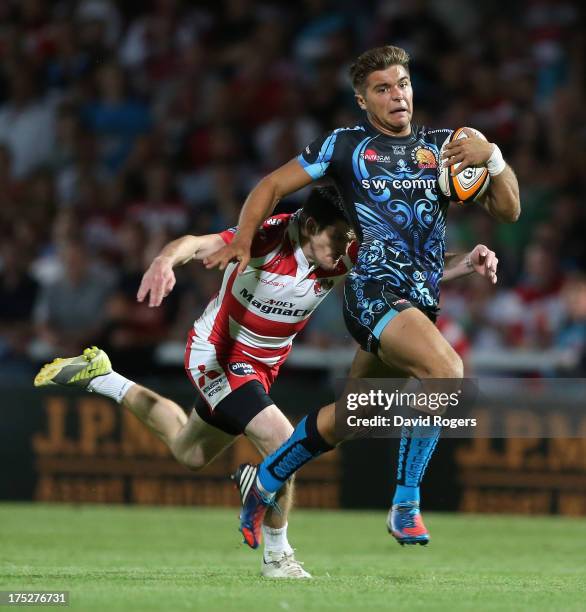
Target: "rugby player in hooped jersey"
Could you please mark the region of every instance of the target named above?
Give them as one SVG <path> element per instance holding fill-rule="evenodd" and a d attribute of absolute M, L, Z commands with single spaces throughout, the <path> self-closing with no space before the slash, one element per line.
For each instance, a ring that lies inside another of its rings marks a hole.
<path fill-rule="evenodd" d="M 58 359 L 42 368 L 35 378 L 35 386 L 74 385 L 110 397 L 131 411 L 165 443 L 178 461 L 194 471 L 202 468 L 241 434 L 245 434 L 264 457 L 291 436 L 294 428 L 268 395 L 271 386 L 290 351 L 293 338 L 307 323 L 313 311 L 336 285 L 343 281 L 353 263 L 356 251 L 336 190 L 330 187 L 313 190 L 303 208 L 295 213 L 270 217 L 257 232 L 251 246 L 251 261 L 241 275 L 233 264 L 226 269 L 220 289 L 190 330 L 185 355 L 185 369 L 198 392 L 194 409 L 189 418 L 177 404 L 113 371 L 107 353 L 95 347 L 89 348 L 79 357 Z M 137 300 L 156 308 L 175 286 L 173 267 L 195 259 L 201 260 L 235 238 L 233 229 L 206 236 L 185 236 L 168 244 L 144 274 L 137 296 Z M 262 575 L 273 578 L 310 578 L 309 574 L 296 559 L 287 538 L 287 518 L 292 499 L 290 490 L 285 489 L 278 499 L 279 507 L 264 516 L 265 548 L 262 563 Z"/>
<path fill-rule="evenodd" d="M 481 204 L 497 221 L 515 222 L 520 214 L 518 183 L 512 170 L 505 162 L 497 146 L 466 131 L 468 138 L 455 140 L 444 148 L 444 159 L 439 159 L 440 148 L 452 130 L 426 128 L 412 124 L 413 100 L 407 53 L 401 48 L 388 46 L 365 51 L 351 67 L 350 74 L 358 106 L 367 113 L 364 121 L 357 126 L 337 129 L 308 145 L 300 155 L 261 180 L 248 197 L 240 215 L 239 230 L 233 242 L 206 260 L 206 265 L 224 267 L 236 259 L 242 270 L 248 263 L 253 232 L 281 198 L 326 175 L 339 187 L 348 217 L 360 243 L 357 262 L 345 283 L 344 317 L 350 333 L 360 345 L 350 371 L 350 377 L 368 377 L 453 379 L 455 385 L 463 376 L 462 360 L 434 326 L 445 257 L 445 224 L 448 202 L 437 186 L 438 164 L 458 165 L 458 173 L 472 165 L 486 165 L 492 180 Z M 334 404 L 308 415 L 298 425 L 291 439 L 259 466 L 243 466 L 235 476 L 238 482 L 254 473 L 257 477 L 253 487 L 240 488 L 244 496 L 240 530 L 260 534 L 261 508 L 301 465 L 338 444 L 334 426 Z M 387 522 L 388 529 L 400 544 L 426 544 L 430 539 L 419 512 L 420 483 L 441 432 L 439 426 L 405 428 L 401 442 L 397 482 Z"/>

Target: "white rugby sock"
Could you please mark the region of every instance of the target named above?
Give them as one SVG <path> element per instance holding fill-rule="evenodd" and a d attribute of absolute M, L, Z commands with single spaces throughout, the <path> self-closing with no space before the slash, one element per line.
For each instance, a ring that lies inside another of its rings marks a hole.
<path fill-rule="evenodd" d="M 114 371 L 111 372 L 111 373 L 101 376 L 95 378 L 90 381 L 87 386 L 87 390 L 103 395 L 112 399 L 119 403 L 121 403 L 128 391 L 135 383 Z"/>
<path fill-rule="evenodd" d="M 293 550 L 288 541 L 287 536 L 287 530 L 288 524 L 286 524 L 281 528 L 273 528 L 263 525 L 262 530 L 264 541 L 264 548 L 265 552 L 282 552 L 289 554 L 293 552 Z"/>

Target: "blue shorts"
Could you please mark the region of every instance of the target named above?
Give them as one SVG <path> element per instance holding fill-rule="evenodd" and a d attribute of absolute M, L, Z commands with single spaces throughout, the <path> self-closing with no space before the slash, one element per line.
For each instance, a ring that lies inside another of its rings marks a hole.
<path fill-rule="evenodd" d="M 387 285 L 373 279 L 369 279 L 353 274 L 349 274 L 345 282 L 344 291 L 344 319 L 349 332 L 365 351 L 377 354 L 382 332 L 386 326 L 397 314 L 409 308 L 418 308 L 434 323 L 437 317 L 437 311 L 428 311 L 414 304 L 406 298 L 391 290 Z"/>

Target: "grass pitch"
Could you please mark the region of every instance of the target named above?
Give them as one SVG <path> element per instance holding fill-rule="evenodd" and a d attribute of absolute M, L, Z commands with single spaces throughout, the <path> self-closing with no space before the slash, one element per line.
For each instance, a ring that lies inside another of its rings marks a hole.
<path fill-rule="evenodd" d="M 306 568 L 314 575 L 313 581 L 285 582 L 270 581 L 259 577 L 260 553 L 240 544 L 235 509 L 165 508 L 0 504 L 0 590 L 70 590 L 70 609 L 110 611 L 237 610 L 241 611 L 297 610 L 579 610 L 586 610 L 586 521 L 575 519 L 425 514 L 433 539 L 428 547 L 399 547 L 385 531 L 385 513 L 296 511 L 291 519 L 290 538 Z"/>

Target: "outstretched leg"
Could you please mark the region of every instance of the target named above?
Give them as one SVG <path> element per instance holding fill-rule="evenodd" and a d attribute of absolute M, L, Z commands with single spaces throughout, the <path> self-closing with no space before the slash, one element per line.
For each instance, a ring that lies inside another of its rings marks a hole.
<path fill-rule="evenodd" d="M 168 446 L 177 460 L 190 469 L 195 471 L 205 466 L 234 441 L 235 436 L 207 423 L 193 410 L 189 418 L 177 404 L 147 388 L 134 384 L 124 391 L 122 404 L 136 416 Z M 288 517 L 292 502 L 293 483 L 289 482 L 277 495 L 279 511 L 271 509 L 266 515 L 262 529 L 265 544 L 262 569 L 263 575 L 276 578 L 306 578 L 311 577 L 296 559 L 287 537 Z M 266 407 L 253 417 L 246 427 L 244 432 L 264 457 L 276 449 L 291 435 L 293 428 L 281 411 L 274 404 Z M 111 385 L 116 385 L 118 375 L 114 372 L 91 383 L 94 391 L 101 392 L 107 389 L 114 398 L 120 395 L 118 389 L 110 390 Z M 240 390 L 233 392 L 237 403 Z M 222 402 L 215 409 L 222 411 Z M 124 384 L 121 376 L 117 385 Z"/>
<path fill-rule="evenodd" d="M 110 362 L 105 352 L 93 346 L 78 357 L 56 360 L 42 368 L 35 378 L 35 387 L 54 385 L 77 386 L 113 399 L 130 411 L 167 445 L 177 460 L 190 469 L 195 471 L 205 466 L 233 442 L 238 433 L 229 433 L 203 420 L 194 409 L 189 418 L 178 404 L 147 388 L 137 384 L 112 370 Z M 263 575 L 278 578 L 306 578 L 310 576 L 296 560 L 287 538 L 287 520 L 292 501 L 292 482 L 279 493 L 280 512 L 269 512 L 263 530 L 265 538 L 265 550 L 262 569 Z M 293 428 L 281 411 L 273 404 L 261 409 L 249 422 L 244 431 L 264 457 L 273 451 L 290 436 Z M 237 404 L 239 390 L 235 390 L 232 400 Z M 215 408 L 221 410 L 221 403 Z"/>
<path fill-rule="evenodd" d="M 194 412 L 189 418 L 179 405 L 149 389 L 137 384 L 112 370 L 107 354 L 96 347 L 87 349 L 78 357 L 55 360 L 41 369 L 35 378 L 34 384 L 38 387 L 57 385 L 74 386 L 109 397 L 129 410 L 169 447 L 175 458 L 181 463 L 192 470 L 198 470 L 211 461 L 216 455 L 233 442 L 234 437 L 206 423 Z"/>
<path fill-rule="evenodd" d="M 180 406 L 171 400 L 162 396 L 147 388 L 136 384 L 128 390 L 121 404 L 129 410 L 169 447 L 174 457 L 183 465 L 193 471 L 203 468 L 225 449 L 233 443 L 235 437 L 220 430 L 203 421 L 194 410 L 188 417 Z"/>

